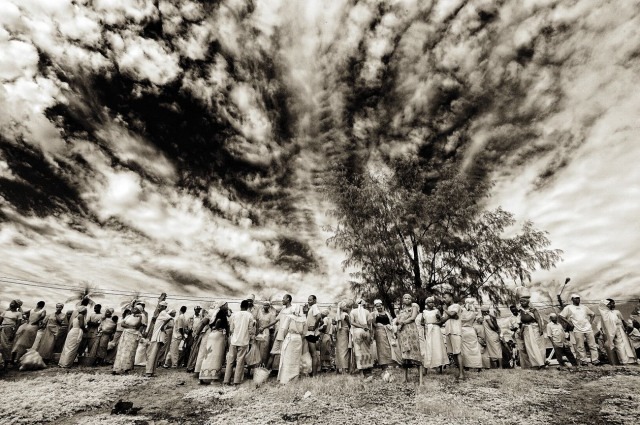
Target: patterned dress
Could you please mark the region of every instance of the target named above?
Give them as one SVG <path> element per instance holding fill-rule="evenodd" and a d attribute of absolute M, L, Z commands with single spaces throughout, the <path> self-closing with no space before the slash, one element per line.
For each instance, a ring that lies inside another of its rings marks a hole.
<path fill-rule="evenodd" d="M 401 351 L 402 359 L 407 365 L 412 364 L 421 364 L 422 358 L 420 348 L 418 331 L 415 321 L 411 321 L 410 323 L 405 323 L 398 332 L 398 339 Z M 418 304 L 412 303 L 411 306 L 405 306 L 398 312 L 397 319 L 400 322 L 406 322 L 413 316 L 414 310 L 419 310 Z"/>

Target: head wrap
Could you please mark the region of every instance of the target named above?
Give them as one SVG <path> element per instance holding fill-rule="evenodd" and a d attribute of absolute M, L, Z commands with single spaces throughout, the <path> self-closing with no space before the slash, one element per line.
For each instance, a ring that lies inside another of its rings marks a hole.
<path fill-rule="evenodd" d="M 196 309 L 201 309 L 203 308 L 199 305 L 197 305 L 194 307 L 194 311 Z"/>
<path fill-rule="evenodd" d="M 435 303 L 435 297 L 431 296 L 425 299 L 425 304 L 428 303 Z"/>
<path fill-rule="evenodd" d="M 329 309 L 326 308 L 320 311 L 321 315 L 326 316 L 328 316 L 330 313 Z"/>
<path fill-rule="evenodd" d="M 467 310 L 471 310 L 475 311 L 476 310 L 475 303 L 476 305 L 476 301 L 475 298 L 469 297 L 467 298 L 465 298 L 465 307 Z"/>
<path fill-rule="evenodd" d="M 77 312 L 78 310 L 78 314 L 83 314 L 87 312 L 87 310 L 86 306 L 80 306 L 79 308 L 78 306 Z"/>
<path fill-rule="evenodd" d="M 551 313 L 549 316 L 549 318 L 557 318 L 557 314 L 555 313 Z"/>
<path fill-rule="evenodd" d="M 480 311 L 484 313 L 484 312 L 488 313 L 490 311 L 490 307 L 488 306 L 483 305 L 482 307 L 481 305 Z"/>
<path fill-rule="evenodd" d="M 172 310 L 169 310 L 168 314 L 171 315 L 171 314 L 175 314 L 177 313 L 175 309 L 170 309 Z"/>
<path fill-rule="evenodd" d="M 454 303 L 447 308 L 447 312 L 452 313 L 456 313 L 456 314 L 460 312 L 461 308 L 459 304 Z"/>
<path fill-rule="evenodd" d="M 357 306 L 356 311 L 357 309 L 357 318 L 360 325 L 365 325 L 367 324 L 368 312 L 364 307 L 364 300 L 363 298 L 359 298 L 356 302 Z"/>
<path fill-rule="evenodd" d="M 571 299 L 577 298 L 581 298 L 579 294 L 577 293 L 575 293 L 571 295 Z"/>
<path fill-rule="evenodd" d="M 271 301 L 267 300 L 266 300 L 262 302 L 263 306 L 270 306 L 272 305 Z"/>
<path fill-rule="evenodd" d="M 60 303 L 57 303 L 56 306 L 57 310 L 59 307 L 60 309 L 64 308 L 64 304 Z"/>
<path fill-rule="evenodd" d="M 529 288 L 522 286 L 521 286 L 516 289 L 516 294 L 518 298 L 529 298 L 531 297 L 531 293 Z"/>
<path fill-rule="evenodd" d="M 383 302 L 379 299 L 375 299 L 373 303 L 374 306 L 379 305 L 383 305 Z"/>
<path fill-rule="evenodd" d="M 105 313 L 109 313 L 113 314 L 115 312 L 114 308 L 110 308 L 112 307 L 108 308 L 107 308 L 105 312 Z"/>

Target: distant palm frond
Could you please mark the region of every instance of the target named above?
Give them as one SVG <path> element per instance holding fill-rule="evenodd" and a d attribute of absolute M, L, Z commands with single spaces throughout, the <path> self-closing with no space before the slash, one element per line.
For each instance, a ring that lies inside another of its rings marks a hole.
<path fill-rule="evenodd" d="M 75 291 L 73 295 L 64 302 L 66 303 L 70 303 L 72 302 L 79 303 L 85 298 L 89 300 L 89 306 L 95 305 L 95 300 L 104 296 L 98 289 L 95 285 L 89 282 L 82 282 L 81 288 Z"/>

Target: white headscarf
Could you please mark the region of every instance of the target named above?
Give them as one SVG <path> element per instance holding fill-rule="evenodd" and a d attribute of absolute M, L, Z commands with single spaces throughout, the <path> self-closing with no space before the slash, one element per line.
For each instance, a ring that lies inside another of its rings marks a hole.
<path fill-rule="evenodd" d="M 367 323 L 368 315 L 368 311 L 364 308 L 363 303 L 364 305 L 364 298 L 360 298 L 356 300 L 356 304 L 358 305 L 357 310 L 356 312 L 358 321 L 360 325 L 366 325 Z"/>

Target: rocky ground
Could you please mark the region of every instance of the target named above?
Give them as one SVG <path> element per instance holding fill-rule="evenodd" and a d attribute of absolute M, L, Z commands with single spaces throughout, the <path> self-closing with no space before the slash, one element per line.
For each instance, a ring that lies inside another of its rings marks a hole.
<path fill-rule="evenodd" d="M 341 424 L 345 423 L 394 424 L 545 424 L 637 424 L 640 416 L 640 367 L 615 367 L 602 366 L 568 370 L 551 369 L 542 371 L 514 370 L 495 370 L 469 374 L 467 379 L 459 381 L 449 374 L 430 374 L 420 387 L 417 383 L 417 371 L 411 371 L 409 384 L 402 383 L 402 370 L 391 370 L 392 382 L 384 382 L 378 370 L 368 379 L 352 376 L 327 375 L 282 386 L 272 380 L 259 387 L 249 381 L 236 388 L 222 387 L 216 383 L 205 387 L 182 370 L 159 370 L 158 378 L 143 378 L 141 369 L 127 376 L 111 376 L 108 368 L 76 368 L 69 370 L 53 368 L 35 372 L 9 372 L 0 377 L 3 393 L 0 409 L 0 424 L 54 423 L 59 424 L 114 424 L 133 425 L 156 424 L 259 424 Z M 119 400 L 134 408 L 127 414 L 115 415 L 110 412 Z"/>

